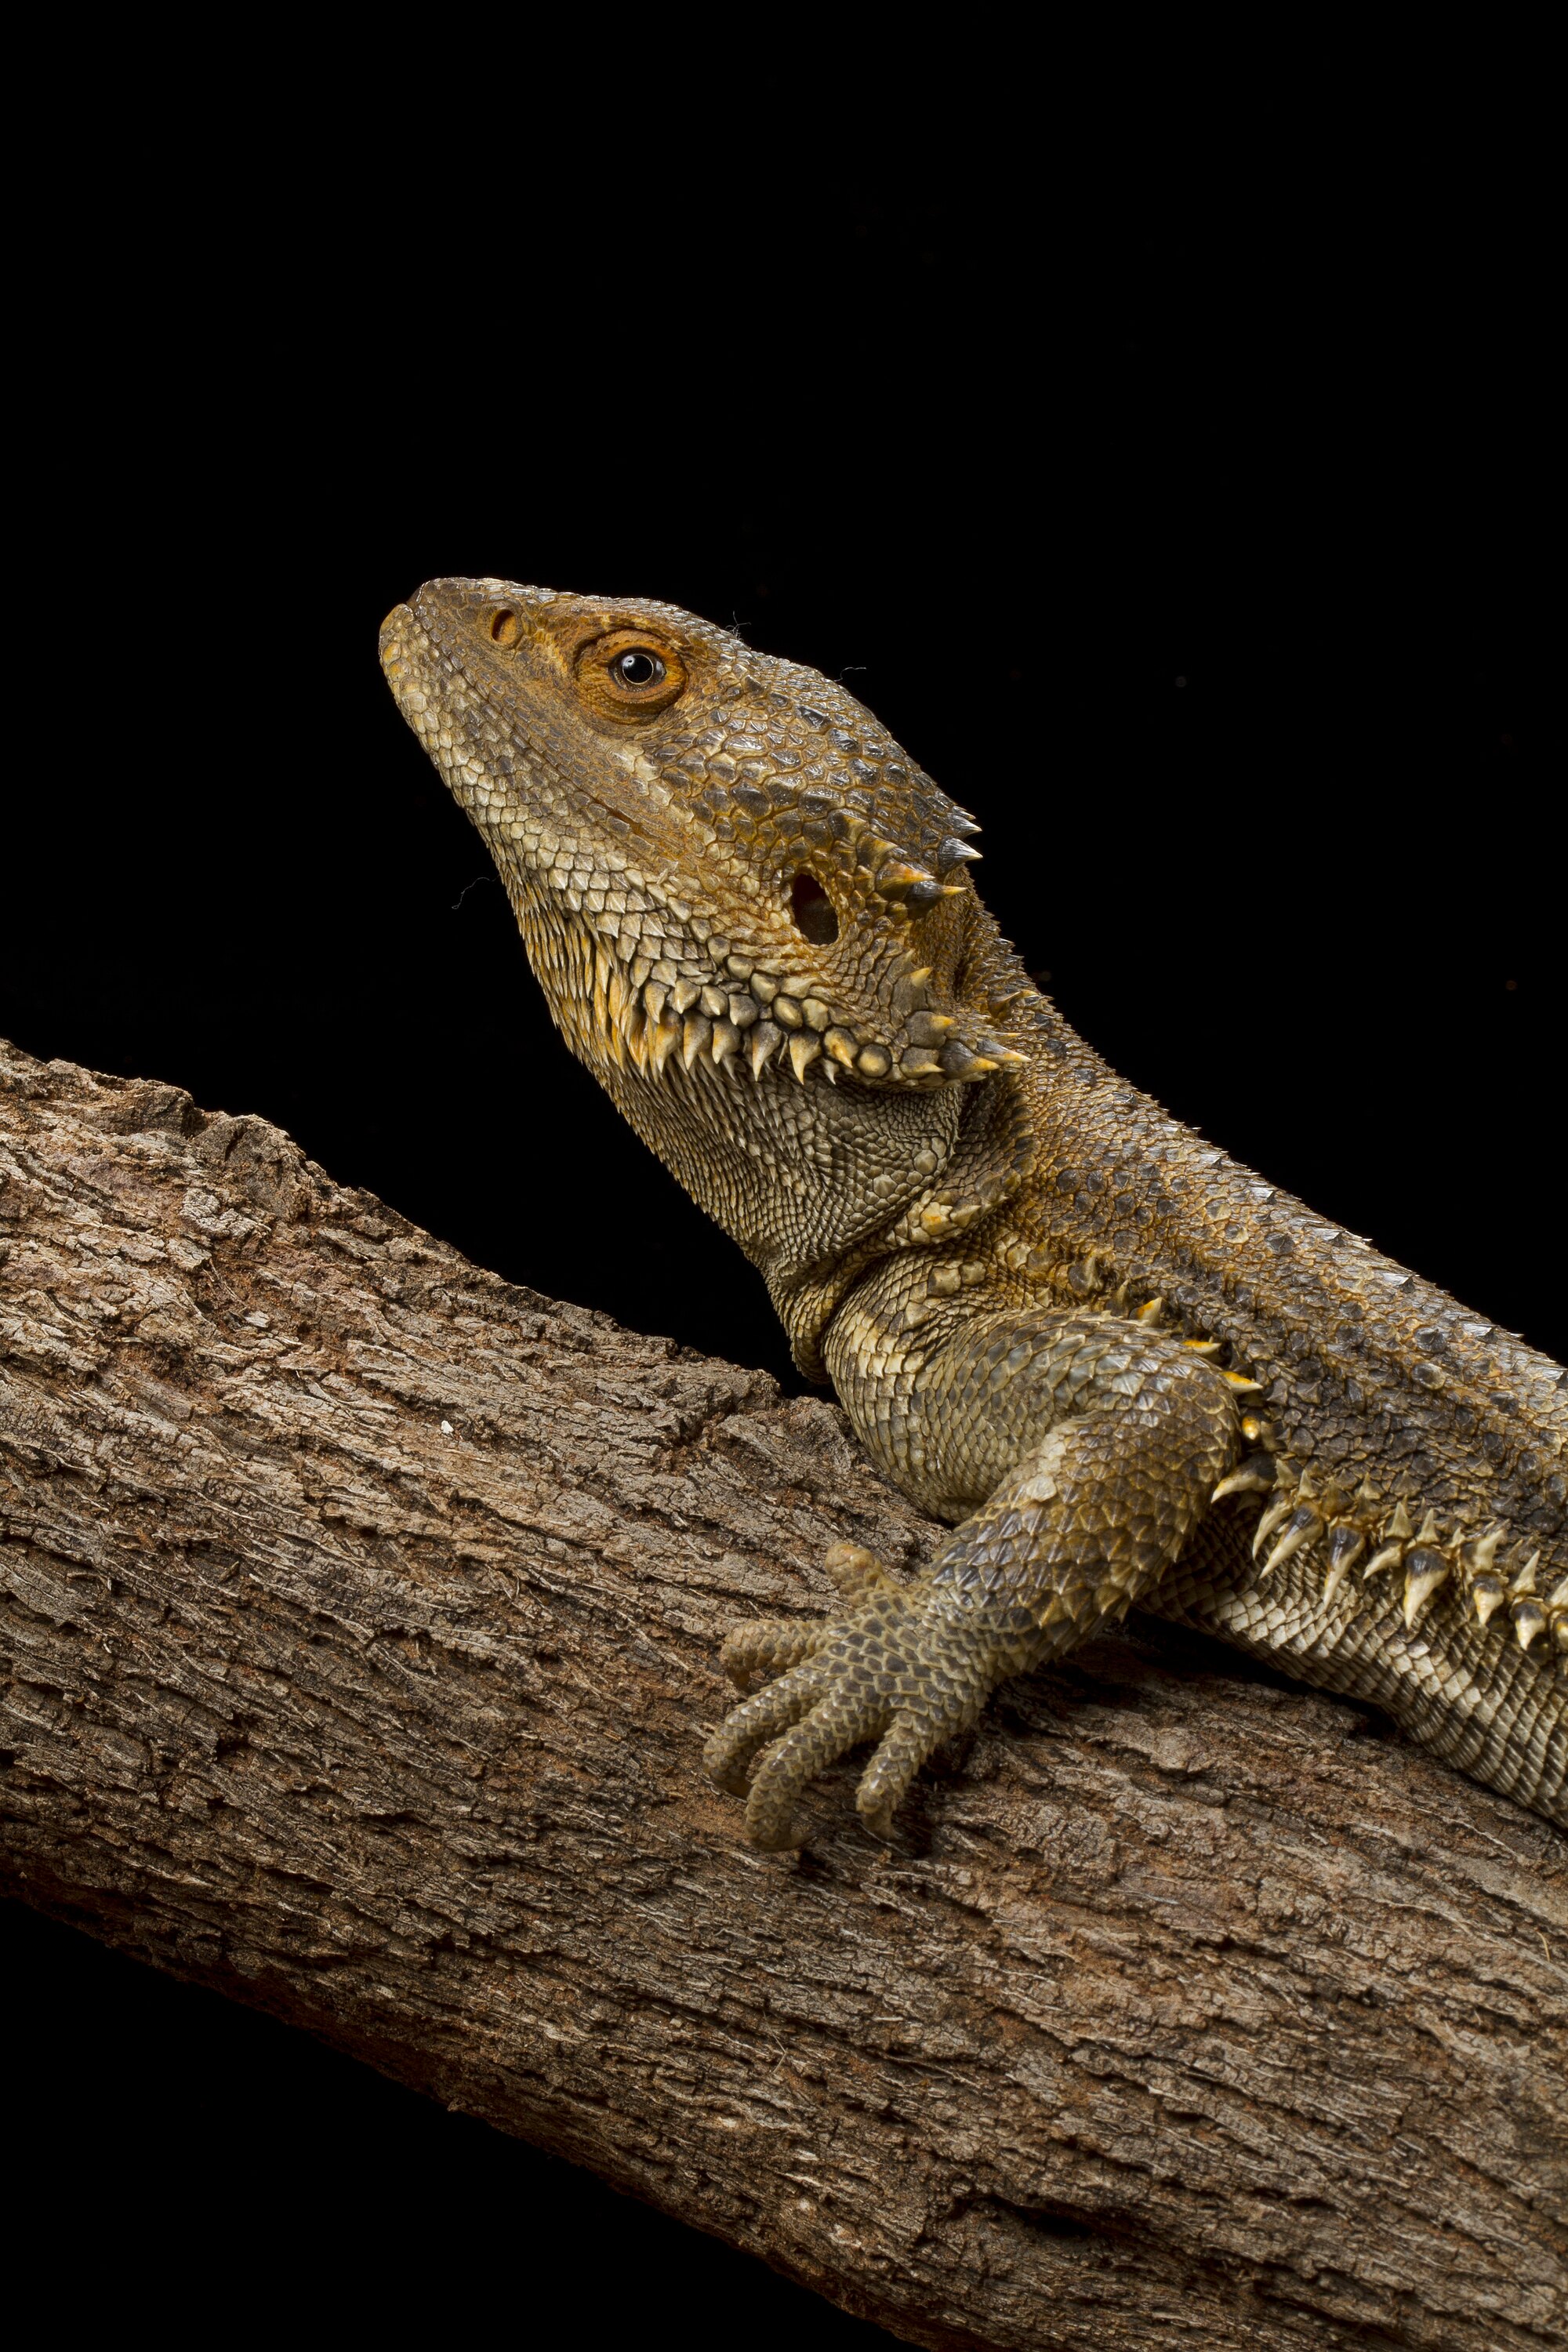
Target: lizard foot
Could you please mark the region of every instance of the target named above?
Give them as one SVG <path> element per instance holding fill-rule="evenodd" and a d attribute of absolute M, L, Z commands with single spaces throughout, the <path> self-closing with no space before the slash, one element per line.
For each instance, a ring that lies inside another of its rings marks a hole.
<path fill-rule="evenodd" d="M 734 1628 L 723 1642 L 719 1664 L 733 1681 L 744 1689 L 758 1675 L 779 1675 L 817 1653 L 831 1629 L 819 1621 L 757 1620 Z M 843 1543 L 829 1547 L 824 1564 L 847 1598 L 856 1601 L 879 1591 L 897 1592 L 900 1590 L 871 1551 L 856 1545 Z"/>
<path fill-rule="evenodd" d="M 909 1593 L 870 1562 L 876 1575 L 858 1573 L 858 1604 L 845 1616 L 816 1629 L 816 1643 L 784 1675 L 736 1706 L 708 1744 L 707 1763 L 711 1779 L 732 1794 L 747 1796 L 746 1828 L 749 1842 L 767 1851 L 788 1850 L 803 1842 L 795 1820 L 795 1801 L 808 1783 L 849 1749 L 869 1739 L 879 1744 L 860 1782 L 857 1803 L 862 1821 L 876 1837 L 891 1839 L 893 1813 L 925 1759 L 944 1741 L 973 1722 L 995 1677 L 987 1643 L 954 1643 L 952 1616 L 933 1605 L 930 1591 Z M 752 1656 L 774 1627 L 742 1628 L 724 1647 Z M 807 1630 L 790 1624 L 789 1633 L 799 1637 Z"/>
<path fill-rule="evenodd" d="M 1063 1378 L 1079 1371 L 1103 1401 L 1058 1420 L 1018 1456 L 982 1505 L 954 1528 L 920 1584 L 897 1585 L 860 1547 L 836 1546 L 828 1562 L 845 1591 L 844 1613 L 816 1630 L 773 1625 L 732 1636 L 725 1654 L 740 1665 L 788 1665 L 780 1677 L 742 1702 L 709 1743 L 709 1769 L 721 1787 L 747 1797 L 746 1829 L 752 1843 L 773 1851 L 800 1843 L 793 1807 L 808 1781 L 860 1742 L 878 1743 L 857 1793 L 858 1811 L 873 1835 L 889 1839 L 894 1810 L 931 1751 L 975 1722 L 990 1691 L 1005 1676 L 1066 1651 L 1126 1610 L 1174 1560 L 1234 1450 L 1235 1408 L 1219 1375 L 1163 1343 L 1127 1340 L 1051 1316 L 978 1335 L 963 1379 L 988 1391 L 1042 1351 Z"/>

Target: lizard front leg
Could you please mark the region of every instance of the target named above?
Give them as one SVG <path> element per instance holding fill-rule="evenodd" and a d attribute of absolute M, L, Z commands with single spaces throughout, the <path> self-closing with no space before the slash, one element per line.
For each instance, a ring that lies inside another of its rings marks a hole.
<path fill-rule="evenodd" d="M 894 1811 L 923 1761 L 946 1738 L 973 1723 L 992 1689 L 1006 1676 L 1066 1651 L 1125 1609 L 1173 1563 L 1233 1455 L 1237 1413 L 1224 1378 L 1179 1346 L 1113 1319 L 1047 1314 L 987 1316 L 928 1360 L 921 1402 L 961 1489 L 1006 1466 L 979 1507 L 956 1528 L 925 1579 L 910 1588 L 861 1565 L 845 1613 L 817 1627 L 770 1624 L 740 1629 L 725 1645 L 731 1673 L 789 1669 L 734 1709 L 708 1746 L 709 1769 L 721 1786 L 747 1796 L 747 1834 L 770 1850 L 798 1843 L 794 1805 L 808 1781 L 854 1745 L 878 1742 L 858 1790 L 858 1810 L 875 1835 L 889 1837 Z"/>

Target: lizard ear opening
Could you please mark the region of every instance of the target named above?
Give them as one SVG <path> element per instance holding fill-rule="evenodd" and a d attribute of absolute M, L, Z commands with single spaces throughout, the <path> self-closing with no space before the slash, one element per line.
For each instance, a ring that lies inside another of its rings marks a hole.
<path fill-rule="evenodd" d="M 806 871 L 795 874 L 790 887 L 791 913 L 796 928 L 806 940 L 815 945 L 829 945 L 837 939 L 839 929 L 837 914 L 826 890 L 814 876 Z"/>

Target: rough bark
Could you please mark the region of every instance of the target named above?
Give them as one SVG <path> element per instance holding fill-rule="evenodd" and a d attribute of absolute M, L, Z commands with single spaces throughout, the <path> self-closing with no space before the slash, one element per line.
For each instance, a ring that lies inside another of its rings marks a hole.
<path fill-rule="evenodd" d="M 911 2341 L 928 2346 L 1517 2347 L 1563 2340 L 1568 2174 L 1568 1846 L 1550 1828 L 1387 1736 L 1361 1709 L 1289 1687 L 1153 1623 L 1004 1692 L 957 1768 L 921 1789 L 901 1852 L 883 1853 L 854 1825 L 847 1769 L 816 1792 L 816 1834 L 799 1857 L 759 1857 L 699 1768 L 701 1734 L 729 1698 L 715 1654 L 739 1616 L 825 1607 L 824 1549 L 848 1538 L 912 1568 L 933 1532 L 864 1465 L 834 1407 L 500 1280 L 325 1175 L 262 1120 L 204 1116 L 174 1087 L 108 1079 L 0 1050 L 0 1886 L 178 1975 L 230 1991 L 766 2259 Z"/>

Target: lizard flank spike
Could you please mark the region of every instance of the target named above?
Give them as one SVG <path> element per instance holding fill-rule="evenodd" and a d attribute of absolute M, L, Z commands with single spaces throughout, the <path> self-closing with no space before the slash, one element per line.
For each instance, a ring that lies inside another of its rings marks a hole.
<path fill-rule="evenodd" d="M 1308 1475 L 1303 1471 L 1296 1489 L 1288 1495 L 1282 1492 L 1263 1515 L 1255 1532 L 1252 1546 L 1252 1558 L 1258 1559 L 1270 1535 L 1289 1518 L 1297 1506 L 1310 1502 L 1314 1493 Z"/>
<path fill-rule="evenodd" d="M 1506 1530 L 1499 1526 L 1487 1532 L 1483 1537 L 1464 1546 L 1461 1556 L 1468 1574 L 1471 1579 L 1490 1575 L 1497 1550 L 1504 1539 Z"/>
<path fill-rule="evenodd" d="M 1323 1527 L 1323 1520 L 1315 1507 L 1310 1503 L 1299 1507 L 1292 1513 L 1278 1543 L 1274 1546 L 1263 1565 L 1261 1574 L 1270 1575 L 1299 1550 L 1315 1542 Z"/>
<path fill-rule="evenodd" d="M 1118 1622 L 1131 1604 L 1232 1641 L 1292 1675 L 1381 1706 L 1410 1736 L 1563 1827 L 1568 1819 L 1568 1394 L 1559 1368 L 1234 1161 L 1124 1082 L 1066 1024 L 979 901 L 970 839 L 977 829 L 846 688 L 670 606 L 479 579 L 430 582 L 385 621 L 381 659 L 403 713 L 490 848 L 559 1031 L 637 1133 L 762 1271 L 804 1373 L 832 1383 L 873 1463 L 948 1532 L 922 1576 L 907 1584 L 852 1547 L 833 1614 L 738 1628 L 722 1658 L 746 1692 L 710 1740 L 708 1767 L 764 1849 L 800 1843 L 809 1784 L 858 1743 L 869 1748 L 856 1801 L 868 1830 L 884 1839 L 923 1759 L 976 1718 L 997 1683 Z M 994 649 L 979 613 L 949 634 L 983 692 Z"/>
<path fill-rule="evenodd" d="M 1321 1594 L 1325 1601 L 1331 1601 L 1365 1548 L 1367 1538 L 1360 1528 L 1342 1522 L 1334 1527 L 1331 1536 L 1328 1564 Z"/>
<path fill-rule="evenodd" d="M 1238 1468 L 1218 1483 L 1210 1497 L 1211 1506 L 1229 1495 L 1240 1493 L 1264 1493 L 1271 1491 L 1275 1484 L 1275 1467 L 1272 1458 L 1266 1454 L 1255 1454 L 1247 1458 Z"/>
<path fill-rule="evenodd" d="M 1406 1556 L 1403 1604 L 1405 1623 L 1408 1629 L 1415 1625 L 1431 1597 L 1451 1574 L 1451 1563 L 1441 1552 L 1419 1544 Z"/>
<path fill-rule="evenodd" d="M 1533 1550 L 1515 1576 L 1510 1588 L 1513 1595 L 1533 1595 L 1536 1591 L 1536 1574 L 1542 1556 L 1539 1549 Z"/>
<path fill-rule="evenodd" d="M 1546 1625 L 1546 1613 L 1536 1601 L 1527 1598 L 1515 1601 L 1510 1606 L 1510 1614 L 1520 1648 L 1526 1650 Z"/>

